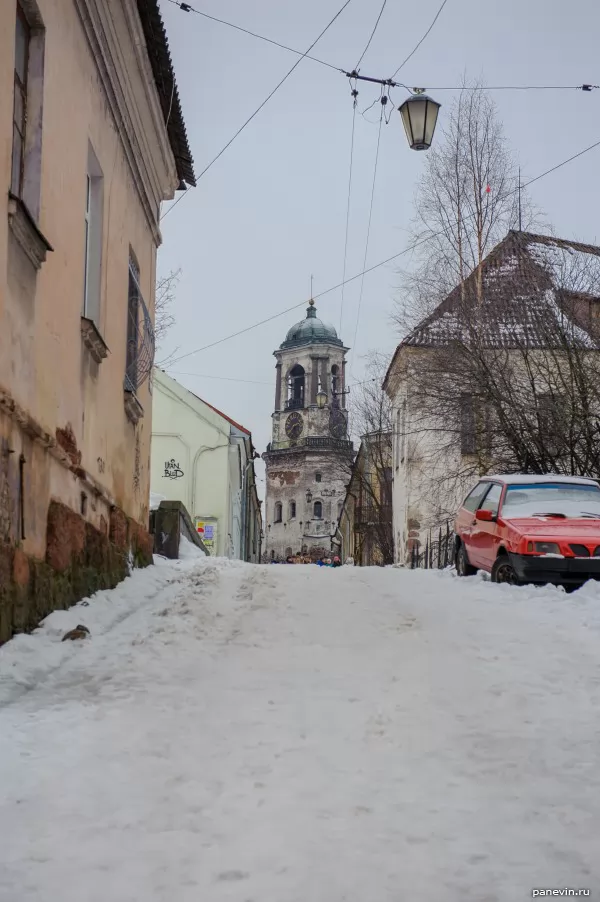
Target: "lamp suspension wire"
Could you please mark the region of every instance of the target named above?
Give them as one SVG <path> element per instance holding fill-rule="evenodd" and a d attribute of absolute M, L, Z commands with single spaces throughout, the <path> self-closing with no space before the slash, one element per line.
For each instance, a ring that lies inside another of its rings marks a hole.
<path fill-rule="evenodd" d="M 351 90 L 351 94 L 353 98 L 353 107 L 351 137 L 350 149 L 347 203 L 346 215 L 343 266 L 343 271 L 341 287 L 340 315 L 339 324 L 339 333 L 341 336 L 343 320 L 344 301 L 346 277 L 349 228 L 352 183 L 354 144 L 356 116 L 358 92 L 355 85 Z"/>
<path fill-rule="evenodd" d="M 384 117 L 384 113 L 388 100 L 387 96 L 385 93 L 380 100 L 381 107 L 377 139 L 371 191 L 370 204 L 363 262 L 356 319 L 353 342 L 351 350 L 351 362 L 354 363 L 359 324 L 367 262 L 373 209 L 378 166 L 381 134 Z M 350 370 L 351 375 L 356 378 L 352 372 L 352 364 Z"/>

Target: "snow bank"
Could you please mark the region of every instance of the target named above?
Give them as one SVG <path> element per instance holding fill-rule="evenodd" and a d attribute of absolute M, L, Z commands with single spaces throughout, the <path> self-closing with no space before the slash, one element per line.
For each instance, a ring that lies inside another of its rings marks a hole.
<path fill-rule="evenodd" d="M 516 588 L 439 572 L 389 568 L 252 566 L 233 561 L 202 558 L 157 566 L 154 575 L 164 585 L 128 582 L 127 596 L 113 607 L 130 605 L 129 615 L 110 624 L 109 599 L 98 598 L 68 613 L 92 628 L 92 639 L 59 650 L 66 657 L 31 690 L 0 712 L 0 833 L 3 837 L 0 894 L 1 902 L 343 902 L 510 902 L 531 897 L 533 887 L 599 887 L 600 773 L 600 585 L 589 584 L 570 596 L 555 588 Z M 47 624 L 31 641 L 61 645 Z"/>
<path fill-rule="evenodd" d="M 80 642 L 61 642 L 65 633 L 81 623 L 90 630 L 92 640 L 109 633 L 138 610 L 144 608 L 191 566 L 201 564 L 205 557 L 201 554 L 182 561 L 171 561 L 155 556 L 154 566 L 135 570 L 113 590 L 101 591 L 66 610 L 55 611 L 42 621 L 39 628 L 28 634 L 19 634 L 0 648 L 0 706 L 12 701 L 24 692 L 33 689 L 52 673 L 82 651 Z M 88 643 L 90 639 L 81 641 Z"/>
<path fill-rule="evenodd" d="M 186 536 L 182 535 L 180 537 L 179 552 L 179 560 L 193 560 L 204 559 L 207 555 L 202 550 L 202 549 L 189 540 Z"/>

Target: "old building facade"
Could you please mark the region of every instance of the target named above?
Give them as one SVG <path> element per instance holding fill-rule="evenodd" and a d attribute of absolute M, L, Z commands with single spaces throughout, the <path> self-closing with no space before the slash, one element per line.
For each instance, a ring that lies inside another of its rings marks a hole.
<path fill-rule="evenodd" d="M 393 525 L 396 562 L 407 563 L 452 528 L 456 509 L 481 474 L 497 472 L 555 473 L 600 477 L 600 445 L 597 438 L 600 415 L 600 248 L 555 237 L 512 231 L 458 287 L 398 345 L 383 384 L 393 408 Z"/>
<path fill-rule="evenodd" d="M 155 498 L 183 502 L 209 553 L 213 556 L 234 558 L 256 563 L 260 562 L 262 529 L 261 506 L 257 492 L 254 460 L 260 456 L 255 451 L 250 431 L 187 389 L 163 371 L 156 368 L 154 381 L 151 468 L 151 489 Z"/>
<path fill-rule="evenodd" d="M 274 354 L 276 358 L 276 385 L 274 411 L 272 415 L 272 440 L 263 456 L 266 466 L 265 556 L 267 560 L 283 560 L 290 555 L 301 554 L 313 555 L 331 554 L 339 516 L 345 495 L 345 487 L 350 475 L 353 447 L 348 438 L 348 419 L 345 401 L 346 348 L 333 327 L 324 323 L 317 317 L 315 305 L 311 299 L 305 318 L 290 329 L 285 340 Z"/>
<path fill-rule="evenodd" d="M 64 607 L 95 588 L 112 584 L 126 572 L 125 558 L 147 563 L 152 550 L 147 536 L 151 418 L 150 375 L 154 349 L 153 324 L 157 250 L 161 242 L 159 223 L 161 203 L 195 180 L 172 67 L 157 0 L 4 0 L 0 6 L 0 176 L 3 186 L 0 223 L 0 640 L 34 625 L 54 607 Z"/>

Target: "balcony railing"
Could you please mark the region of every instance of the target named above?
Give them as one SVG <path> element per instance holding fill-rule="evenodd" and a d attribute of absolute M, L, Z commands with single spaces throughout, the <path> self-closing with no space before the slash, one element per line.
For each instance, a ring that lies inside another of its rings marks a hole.
<path fill-rule="evenodd" d="M 295 450 L 303 448 L 321 449 L 326 450 L 343 451 L 349 453 L 353 453 L 353 445 L 352 441 L 337 439 L 330 437 L 306 437 L 295 440 L 287 440 L 275 443 L 269 443 L 267 450 L 268 453 L 283 453 L 289 450 Z"/>
<path fill-rule="evenodd" d="M 291 398 L 285 401 L 285 410 L 295 410 L 304 408 L 304 398 Z"/>

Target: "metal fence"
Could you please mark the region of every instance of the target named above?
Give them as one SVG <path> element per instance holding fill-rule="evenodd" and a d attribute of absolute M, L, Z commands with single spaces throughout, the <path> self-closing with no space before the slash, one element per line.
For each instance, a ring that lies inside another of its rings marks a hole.
<path fill-rule="evenodd" d="M 410 565 L 412 569 L 420 568 L 429 569 L 442 569 L 454 564 L 454 532 L 451 526 L 451 520 L 447 522 L 437 530 L 430 529 L 424 547 L 417 540 L 412 549 Z"/>

